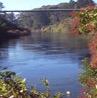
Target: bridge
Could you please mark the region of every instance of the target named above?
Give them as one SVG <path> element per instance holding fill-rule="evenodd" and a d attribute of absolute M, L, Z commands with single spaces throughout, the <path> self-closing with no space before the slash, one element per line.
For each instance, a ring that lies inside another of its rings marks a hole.
<path fill-rule="evenodd" d="M 1 10 L 0 13 L 15 12 L 59 12 L 57 11 L 62 12 L 60 11 L 65 12 L 69 12 L 76 11 L 80 11 L 82 9 L 34 9 L 32 10 Z"/>

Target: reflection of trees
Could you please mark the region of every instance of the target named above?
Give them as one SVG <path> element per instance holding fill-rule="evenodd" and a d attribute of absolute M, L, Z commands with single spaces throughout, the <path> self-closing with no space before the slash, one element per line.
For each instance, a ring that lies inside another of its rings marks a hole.
<path fill-rule="evenodd" d="M 21 41 L 22 47 L 26 50 L 33 50 L 42 51 L 46 51 L 50 50 L 52 51 L 54 50 L 58 52 L 62 52 L 63 50 L 63 52 L 67 50 L 68 51 L 73 52 L 77 52 L 86 47 L 86 43 L 85 40 L 77 39 L 73 37 L 71 38 L 70 36 L 63 33 L 42 33 L 38 32 L 36 33 L 37 32 L 33 33 L 33 35 L 29 37 L 24 37 Z"/>
<path fill-rule="evenodd" d="M 9 56 L 10 46 L 13 48 L 18 47 L 16 46 L 17 44 L 17 40 L 16 39 L 12 40 L 6 40 L 2 39 L 4 40 L 0 40 L 0 70 L 4 70 L 7 69 L 8 65 L 7 61 L 8 61 Z"/>
<path fill-rule="evenodd" d="M 9 51 L 9 46 L 12 45 L 13 47 L 13 49 L 16 45 L 17 41 L 15 40 L 10 41 L 12 40 L 7 41 L 9 40 L 0 40 L 0 60 L 4 59 L 5 61 L 8 57 Z"/>
<path fill-rule="evenodd" d="M 7 40 L 6 43 L 3 39 L 3 43 L 0 39 L 0 70 L 2 70 L 7 69 L 6 65 L 2 65 L 2 61 L 5 61 L 6 63 L 6 59 L 8 58 L 8 45 L 9 45 Z"/>
<path fill-rule="evenodd" d="M 0 41 L 0 60 L 4 58 L 4 60 L 7 56 L 8 58 L 8 48 L 7 50 L 8 46 L 8 41 L 6 41 L 2 40 L 5 42 Z"/>

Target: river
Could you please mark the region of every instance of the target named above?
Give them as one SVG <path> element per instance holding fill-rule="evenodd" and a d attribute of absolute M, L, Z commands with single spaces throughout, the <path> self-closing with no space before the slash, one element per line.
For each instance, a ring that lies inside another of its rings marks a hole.
<path fill-rule="evenodd" d="M 41 81 L 42 81 L 42 79 L 46 78 L 49 80 L 50 86 L 51 91 L 55 93 L 55 92 L 60 91 L 64 93 L 67 91 L 71 91 L 71 95 L 64 98 L 77 98 L 78 94 L 79 95 L 81 88 L 80 82 L 78 80 L 80 74 L 82 70 L 82 66 L 81 61 L 88 53 L 86 42 L 85 40 L 78 38 L 80 39 L 74 38 L 76 37 L 69 36 L 63 33 L 34 33 L 30 36 L 25 37 L 21 37 L 20 39 L 14 39 L 0 43 L 0 70 L 9 70 L 14 71 L 19 75 L 27 79 L 27 83 L 29 88 L 31 85 L 36 87 L 37 88 L 42 91 L 45 89 Z"/>

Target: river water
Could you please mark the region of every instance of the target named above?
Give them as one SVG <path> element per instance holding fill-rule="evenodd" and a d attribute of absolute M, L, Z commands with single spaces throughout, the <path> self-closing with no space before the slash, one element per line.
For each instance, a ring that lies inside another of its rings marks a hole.
<path fill-rule="evenodd" d="M 66 35 L 67 34 L 61 33 L 33 33 L 31 36 L 23 37 L 19 39 L 14 39 L 0 43 L 0 70 L 9 70 L 14 71 L 19 75 L 26 78 L 27 80 L 28 87 L 32 86 L 31 85 L 36 87 L 37 88 L 42 91 L 45 89 L 41 81 L 46 78 L 49 80 L 50 86 L 51 91 L 54 93 L 58 91 L 60 91 L 64 93 L 67 91 L 71 91 L 71 95 L 64 98 L 77 98 L 78 94 L 79 95 L 81 88 L 81 86 L 78 80 L 80 74 L 82 70 L 82 66 L 81 61 L 88 53 L 86 42 L 85 40 L 78 38 L 78 39 L 74 37 Z"/>

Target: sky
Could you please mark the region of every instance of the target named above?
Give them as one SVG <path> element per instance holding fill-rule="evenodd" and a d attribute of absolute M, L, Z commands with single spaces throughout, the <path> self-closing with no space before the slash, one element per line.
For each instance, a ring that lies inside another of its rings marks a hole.
<path fill-rule="evenodd" d="M 3 9 L 8 10 L 31 10 L 31 9 L 40 7 L 44 5 L 54 5 L 59 3 L 71 1 L 69 0 L 0 0 L 0 2 L 2 2 L 4 4 L 5 8 Z M 96 2 L 97 2 L 97 0 L 93 0 Z M 77 0 L 75 0 L 75 1 L 76 1 Z"/>

